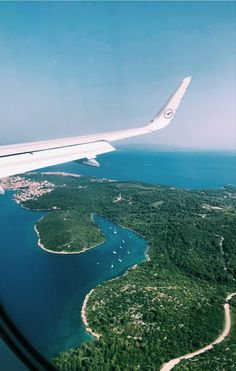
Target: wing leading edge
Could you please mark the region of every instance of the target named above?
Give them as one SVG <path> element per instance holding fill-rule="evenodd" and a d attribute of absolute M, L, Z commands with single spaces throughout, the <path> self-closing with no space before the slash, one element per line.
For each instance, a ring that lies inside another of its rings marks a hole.
<path fill-rule="evenodd" d="M 80 160 L 86 164 L 96 166 L 100 165 L 96 161 L 92 162 L 91 160 L 96 158 L 97 155 L 113 151 L 116 149 L 109 143 L 111 142 L 132 137 L 150 133 L 154 131 L 159 130 L 165 127 L 171 122 L 191 80 L 191 77 L 186 77 L 161 109 L 149 123 L 142 127 L 117 131 L 101 133 L 93 135 L 82 136 L 62 139 L 25 143 L 7 146 L 0 146 L 0 178 L 22 173 L 58 164 L 76 160 Z"/>

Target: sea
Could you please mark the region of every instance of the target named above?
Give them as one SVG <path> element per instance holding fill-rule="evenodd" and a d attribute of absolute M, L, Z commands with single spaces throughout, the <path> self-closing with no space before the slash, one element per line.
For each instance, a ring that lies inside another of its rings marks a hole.
<path fill-rule="evenodd" d="M 191 189 L 212 188 L 219 188 L 225 185 L 236 185 L 236 152 L 230 151 L 190 151 L 178 150 L 158 151 L 155 147 L 151 146 L 144 147 L 137 145 L 125 146 L 118 147 L 118 150 L 98 157 L 100 167 L 85 166 L 75 162 L 59 165 L 48 169 L 60 171 L 65 171 L 103 178 L 109 178 L 124 181 L 137 181 Z"/>
<path fill-rule="evenodd" d="M 106 237 L 105 242 L 97 247 L 81 254 L 71 255 L 60 255 L 48 253 L 38 247 L 34 224 L 45 214 L 42 212 L 30 211 L 23 208 L 14 201 L 12 192 L 8 192 L 4 195 L 0 195 L 0 259 L 1 263 L 0 282 L 1 303 L 15 324 L 35 348 L 41 352 L 49 360 L 61 351 L 78 346 L 87 341 L 91 340 L 91 336 L 86 331 L 81 319 L 81 312 L 82 304 L 87 293 L 93 288 L 107 280 L 119 277 L 135 264 L 140 264 L 146 260 L 147 241 L 134 232 L 115 224 L 99 215 L 94 214 L 94 220 Z M 235 153 L 230 152 L 159 151 L 152 148 L 138 148 L 132 147 L 121 147 L 118 151 L 97 157 L 101 166 L 97 168 L 87 167 L 78 163 L 68 163 L 45 169 L 45 171 L 62 171 L 76 173 L 83 175 L 126 181 L 136 181 L 192 189 L 220 188 L 226 185 L 236 185 L 236 160 Z M 18 361 L 2 341 L 0 347 L 2 354 L 0 370 L 25 370 L 24 366 Z"/>

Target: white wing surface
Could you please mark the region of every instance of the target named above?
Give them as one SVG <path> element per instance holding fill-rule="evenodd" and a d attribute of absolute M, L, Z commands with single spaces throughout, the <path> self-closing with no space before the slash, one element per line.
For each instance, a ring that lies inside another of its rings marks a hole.
<path fill-rule="evenodd" d="M 18 174 L 62 163 L 78 160 L 87 165 L 99 166 L 99 164 L 95 159 L 97 155 L 113 151 L 116 149 L 109 143 L 111 142 L 127 138 L 150 133 L 154 131 L 159 130 L 167 126 L 173 118 L 178 107 L 191 80 L 191 77 L 186 77 L 154 118 L 149 123 L 142 127 L 124 130 L 102 133 L 91 135 L 52 140 L 33 142 L 18 144 L 14 145 L 0 146 L 0 178 Z"/>

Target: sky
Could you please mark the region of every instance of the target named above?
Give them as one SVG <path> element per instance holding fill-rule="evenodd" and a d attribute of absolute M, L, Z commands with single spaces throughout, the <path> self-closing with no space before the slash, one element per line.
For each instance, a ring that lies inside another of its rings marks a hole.
<path fill-rule="evenodd" d="M 236 149 L 236 115 L 235 111 L 236 93 L 236 11 L 234 2 L 219 1 L 215 2 L 141 2 L 0 2 L 0 144 L 9 144 L 30 141 L 73 136 L 142 126 L 152 118 L 185 76 L 194 76 L 191 85 L 173 121 L 167 128 L 150 135 L 127 140 L 131 143 L 151 143 L 158 147 L 163 145 L 211 149 Z"/>

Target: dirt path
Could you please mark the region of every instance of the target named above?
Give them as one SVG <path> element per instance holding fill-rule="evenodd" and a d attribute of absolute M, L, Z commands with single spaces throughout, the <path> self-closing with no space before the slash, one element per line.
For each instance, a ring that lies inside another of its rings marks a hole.
<path fill-rule="evenodd" d="M 175 366 L 182 360 L 186 360 L 194 357 L 209 350 L 213 348 L 214 345 L 219 343 L 222 342 L 229 333 L 231 325 L 231 322 L 230 311 L 228 302 L 234 295 L 235 297 L 236 293 L 232 293 L 228 295 L 226 299 L 226 303 L 224 304 L 225 316 L 225 325 L 224 329 L 217 339 L 213 342 L 203 348 L 200 349 L 192 353 L 189 353 L 183 356 L 173 359 L 166 363 L 161 367 L 160 371 L 169 371 Z"/>

